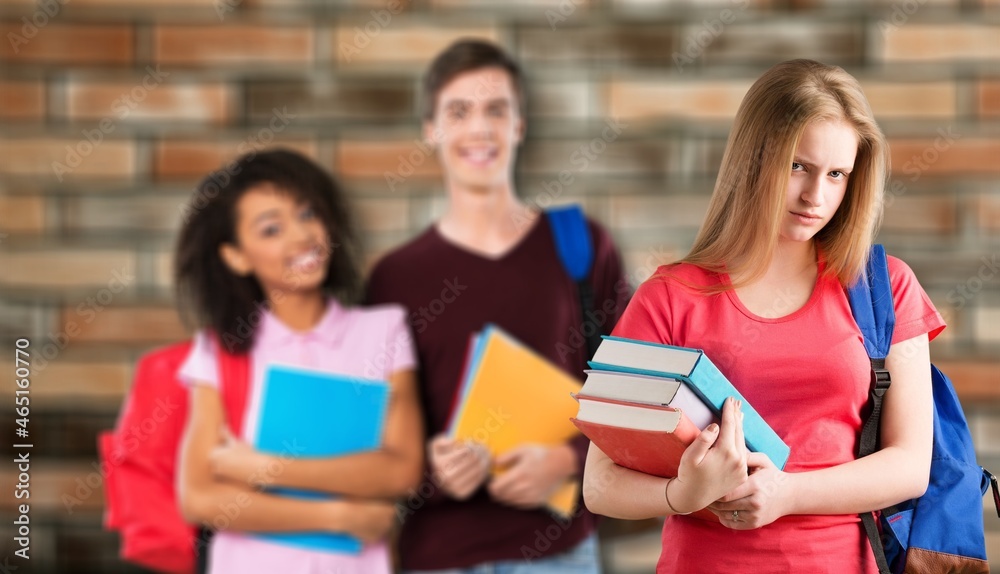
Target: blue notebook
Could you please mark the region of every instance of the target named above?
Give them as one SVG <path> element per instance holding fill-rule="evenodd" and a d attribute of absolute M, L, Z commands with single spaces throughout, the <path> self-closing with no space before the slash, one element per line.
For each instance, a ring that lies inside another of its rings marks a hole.
<path fill-rule="evenodd" d="M 348 455 L 377 449 L 381 444 L 389 396 L 389 385 L 385 382 L 271 364 L 265 372 L 254 446 L 259 451 L 280 456 L 293 456 L 297 458 L 322 458 Z M 255 536 L 279 543 L 321 551 L 358 554 L 362 548 L 361 541 L 349 535 L 320 532 L 260 533 Z M 268 491 L 274 494 L 307 499 L 335 498 L 328 493 L 275 488 Z"/>
<path fill-rule="evenodd" d="M 589 364 L 592 369 L 676 378 L 687 384 L 716 414 L 720 414 L 725 400 L 731 396 L 743 401 L 744 423 L 744 433 L 747 446 L 751 451 L 765 453 L 778 468 L 784 468 L 790 453 L 790 449 L 753 407 L 728 380 L 701 350 L 666 345 L 612 336 L 603 336 L 603 340 Z"/>

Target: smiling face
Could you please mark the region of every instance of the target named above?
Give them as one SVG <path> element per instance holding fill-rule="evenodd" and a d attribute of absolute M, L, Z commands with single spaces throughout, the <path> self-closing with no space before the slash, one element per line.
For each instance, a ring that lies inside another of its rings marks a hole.
<path fill-rule="evenodd" d="M 841 120 L 818 120 L 807 125 L 802 134 L 794 155 L 788 182 L 784 212 L 780 228 L 780 239 L 786 241 L 810 241 L 832 219 L 844 198 L 857 153 L 859 140 L 856 130 L 849 124 Z"/>
<path fill-rule="evenodd" d="M 449 185 L 467 189 L 491 189 L 510 185 L 516 148 L 523 136 L 523 121 L 520 115 L 516 93 L 509 74 L 501 68 L 491 67 L 460 73 L 437 93 L 434 116 L 423 125 L 425 138 L 435 143 Z"/>
<path fill-rule="evenodd" d="M 236 206 L 236 244 L 227 243 L 221 246 L 220 254 L 230 270 L 240 275 L 252 275 L 257 279 L 265 293 L 272 297 L 276 292 L 289 293 L 319 289 L 326 276 L 330 254 L 330 239 L 326 228 L 311 206 L 288 192 L 266 182 L 257 185 L 244 192 Z"/>

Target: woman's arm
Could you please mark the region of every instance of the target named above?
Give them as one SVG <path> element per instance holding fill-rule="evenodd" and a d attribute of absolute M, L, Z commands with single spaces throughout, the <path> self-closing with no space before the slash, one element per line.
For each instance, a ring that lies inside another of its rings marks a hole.
<path fill-rule="evenodd" d="M 881 419 L 881 448 L 869 456 L 829 468 L 801 473 L 785 473 L 778 470 L 764 457 L 751 456 L 751 467 L 757 468 L 747 483 L 709 507 L 722 516 L 739 509 L 742 520 L 738 527 L 753 528 L 767 524 L 781 516 L 791 514 L 853 514 L 880 509 L 923 494 L 928 484 L 932 449 L 933 411 L 928 336 L 924 334 L 891 346 L 885 365 L 891 374 L 891 385 L 884 398 Z"/>
<path fill-rule="evenodd" d="M 593 513 L 620 519 L 638 520 L 669 515 L 674 513 L 667 506 L 664 494 L 667 479 L 657 477 L 628 469 L 617 465 L 598 447 L 591 443 L 585 465 L 583 485 L 582 490 L 586 507 Z"/>
<path fill-rule="evenodd" d="M 222 417 L 223 407 L 217 390 L 207 385 L 196 384 L 192 386 L 190 410 L 183 440 L 177 480 L 180 508 L 186 520 L 217 528 L 244 531 L 321 531 L 350 533 L 366 541 L 383 539 L 395 522 L 394 506 L 390 502 L 341 500 L 331 501 L 308 501 L 263 494 L 245 485 L 219 482 L 211 475 L 209 453 L 221 440 L 224 422 Z"/>
<path fill-rule="evenodd" d="M 359 497 L 386 498 L 404 495 L 418 484 L 423 466 L 423 427 L 416 387 L 416 376 L 413 370 L 396 371 L 388 378 L 391 390 L 382 447 L 377 451 L 341 457 L 300 459 L 279 457 L 257 452 L 245 444 L 235 443 L 216 449 L 211 455 L 214 471 L 217 476 L 238 482 L 256 485 L 270 485 L 323 491 Z"/>
<path fill-rule="evenodd" d="M 713 424 L 706 428 L 682 455 L 677 478 L 672 480 L 667 493 L 668 480 L 628 469 L 617 465 L 595 445 L 591 444 L 584 472 L 583 494 L 588 509 L 595 513 L 621 519 L 643 519 L 699 510 L 747 480 L 747 455 L 742 428 L 742 416 L 734 400 L 729 398 L 723 408 L 721 426 Z"/>
<path fill-rule="evenodd" d="M 891 378 L 891 385 L 884 397 L 881 418 L 881 449 L 871 455 L 836 467 L 795 475 L 791 483 L 796 514 L 858 513 L 883 508 L 923 494 L 928 484 L 933 441 L 933 409 L 928 336 L 924 334 L 891 346 L 886 362 Z"/>

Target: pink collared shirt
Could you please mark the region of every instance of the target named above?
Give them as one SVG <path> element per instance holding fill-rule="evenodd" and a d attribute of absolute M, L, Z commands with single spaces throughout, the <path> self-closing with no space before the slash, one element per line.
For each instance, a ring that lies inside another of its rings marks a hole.
<path fill-rule="evenodd" d="M 295 332 L 265 310 L 259 317 L 249 317 L 247 322 L 259 325 L 251 353 L 252 381 L 241 437 L 250 443 L 255 435 L 264 371 L 269 364 L 279 364 L 367 378 L 386 380 L 394 372 L 415 368 L 415 351 L 402 306 L 384 305 L 365 309 L 344 307 L 330 298 L 325 314 L 315 328 L 307 332 Z M 385 543 L 367 544 L 359 555 L 327 553 L 286 546 L 223 530 L 212 539 L 209 557 L 209 574 L 260 572 L 281 572 L 285 574 L 388 574 L 391 570 L 389 552 Z M 179 371 L 179 377 L 189 384 L 205 384 L 218 387 L 216 344 L 202 332 L 198 332 L 189 355 Z"/>

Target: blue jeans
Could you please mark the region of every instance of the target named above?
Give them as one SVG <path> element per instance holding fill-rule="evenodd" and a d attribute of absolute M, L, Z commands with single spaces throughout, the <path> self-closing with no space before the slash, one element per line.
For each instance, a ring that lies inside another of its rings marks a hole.
<path fill-rule="evenodd" d="M 600 574 L 601 571 L 596 534 L 592 534 L 577 545 L 563 553 L 544 558 L 529 560 L 514 560 L 485 563 L 471 567 L 428 571 L 404 571 L 404 574 Z"/>

